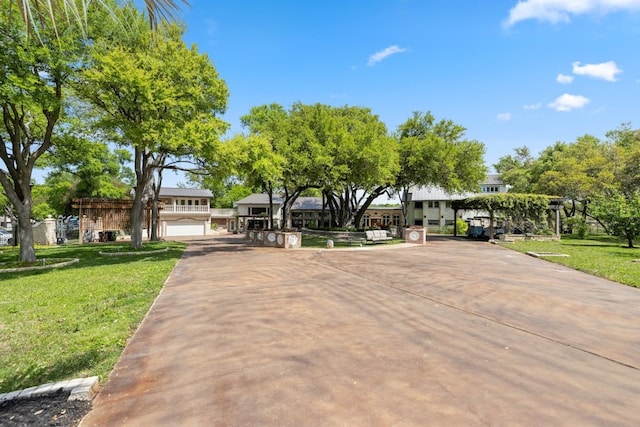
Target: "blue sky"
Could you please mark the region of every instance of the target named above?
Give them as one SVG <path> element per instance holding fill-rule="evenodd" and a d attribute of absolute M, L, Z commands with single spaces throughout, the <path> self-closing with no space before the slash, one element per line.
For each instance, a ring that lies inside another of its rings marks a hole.
<path fill-rule="evenodd" d="M 637 128 L 640 87 L 640 0 L 439 0 L 330 0 L 316 1 L 284 0 L 191 0 L 191 8 L 184 8 L 180 16 L 187 26 L 186 43 L 196 43 L 200 51 L 208 55 L 231 91 L 225 120 L 231 124 L 231 133 L 243 131 L 238 120 L 253 106 L 275 102 L 287 107 L 296 102 L 367 106 L 393 131 L 415 111 L 431 111 L 437 119 L 451 119 L 467 128 L 466 138 L 482 141 L 487 147 L 486 162 L 489 167 L 502 156 L 512 154 L 515 147 L 526 145 L 536 154 L 556 141 L 570 142 L 587 133 L 603 139 L 606 132 L 627 121 Z"/>

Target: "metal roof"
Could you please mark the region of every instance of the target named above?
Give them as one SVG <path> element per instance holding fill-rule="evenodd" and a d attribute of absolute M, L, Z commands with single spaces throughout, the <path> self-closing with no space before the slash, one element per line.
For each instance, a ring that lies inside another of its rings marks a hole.
<path fill-rule="evenodd" d="M 207 189 L 185 188 L 161 187 L 159 195 L 161 197 L 185 197 L 208 198 L 213 198 L 213 195 L 211 191 Z"/>
<path fill-rule="evenodd" d="M 481 183 L 481 187 L 483 185 L 503 185 L 503 181 L 501 180 L 501 176 L 498 174 L 490 174 L 492 175 L 487 175 L 486 179 Z"/>
<path fill-rule="evenodd" d="M 239 200 L 234 203 L 235 206 L 240 205 L 269 205 L 269 199 L 268 194 L 264 193 L 254 193 L 244 198 Z M 282 203 L 282 198 L 278 195 L 273 194 L 273 201 L 274 205 L 278 205 Z"/>
<path fill-rule="evenodd" d="M 462 199 L 473 196 L 479 193 L 472 193 L 468 192 L 462 193 L 448 193 L 443 189 L 439 187 L 435 186 L 427 186 L 425 187 L 416 187 L 412 188 L 411 194 L 412 194 L 411 200 L 416 201 L 426 201 L 431 200 L 436 201 L 449 200 L 453 200 Z"/>
<path fill-rule="evenodd" d="M 322 210 L 322 197 L 298 197 L 292 206 L 292 210 Z"/>

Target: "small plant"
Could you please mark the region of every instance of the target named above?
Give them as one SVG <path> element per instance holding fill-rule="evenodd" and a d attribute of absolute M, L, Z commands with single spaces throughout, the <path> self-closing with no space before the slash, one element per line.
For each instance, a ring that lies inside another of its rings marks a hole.
<path fill-rule="evenodd" d="M 574 234 L 575 234 L 581 239 L 586 239 L 589 233 L 589 227 L 584 218 L 580 217 L 575 217 L 575 216 L 568 219 L 567 222 L 571 228 Z"/>
<path fill-rule="evenodd" d="M 457 233 L 461 235 L 465 235 L 467 233 L 468 229 L 468 223 L 462 219 L 460 218 L 456 218 Z"/>

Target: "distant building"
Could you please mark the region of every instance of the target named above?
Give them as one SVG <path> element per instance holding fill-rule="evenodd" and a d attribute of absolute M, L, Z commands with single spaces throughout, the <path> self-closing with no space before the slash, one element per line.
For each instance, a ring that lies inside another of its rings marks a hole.
<path fill-rule="evenodd" d="M 282 197 L 278 195 L 273 196 L 274 224 L 269 224 L 269 200 L 267 194 L 253 194 L 238 201 L 234 204 L 237 209 L 237 229 L 241 230 L 252 229 L 280 228 L 282 224 Z M 322 224 L 323 214 L 322 197 L 298 197 L 291 208 L 292 227 L 297 228 L 314 227 Z M 361 227 L 366 228 L 388 228 L 392 226 L 403 226 L 402 210 L 399 206 L 383 207 L 373 205 L 363 215 Z M 329 220 L 330 210 L 327 206 L 324 210 L 324 219 Z"/>
<path fill-rule="evenodd" d="M 499 175 L 488 175 L 484 181 L 479 185 L 480 192 L 472 193 L 449 193 L 437 186 L 416 187 L 411 189 L 411 195 L 407 215 L 408 225 L 424 226 L 433 229 L 437 229 L 453 225 L 455 221 L 454 211 L 451 205 L 452 201 L 485 194 L 505 193 L 510 188 L 502 182 Z M 459 217 L 463 219 L 469 219 L 478 214 L 469 210 L 468 212 L 458 212 Z"/>
<path fill-rule="evenodd" d="M 160 237 L 204 236 L 211 233 L 211 217 L 210 202 L 213 196 L 210 190 L 203 189 L 161 187 L 159 197 L 162 204 L 162 208 L 159 213 L 159 233 Z"/>

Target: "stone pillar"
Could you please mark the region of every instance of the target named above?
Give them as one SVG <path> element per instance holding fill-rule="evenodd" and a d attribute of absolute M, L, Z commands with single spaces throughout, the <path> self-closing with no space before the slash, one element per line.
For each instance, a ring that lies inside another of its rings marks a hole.
<path fill-rule="evenodd" d="M 405 242 L 409 243 L 422 244 L 426 244 L 426 230 L 423 228 L 404 228 L 404 238 Z"/>
<path fill-rule="evenodd" d="M 56 220 L 50 216 L 44 220 L 44 236 L 46 245 L 55 245 L 57 242 L 55 230 Z"/>
<path fill-rule="evenodd" d="M 295 248 L 301 248 L 302 234 L 299 232 L 276 232 L 276 247 L 288 249 Z"/>

